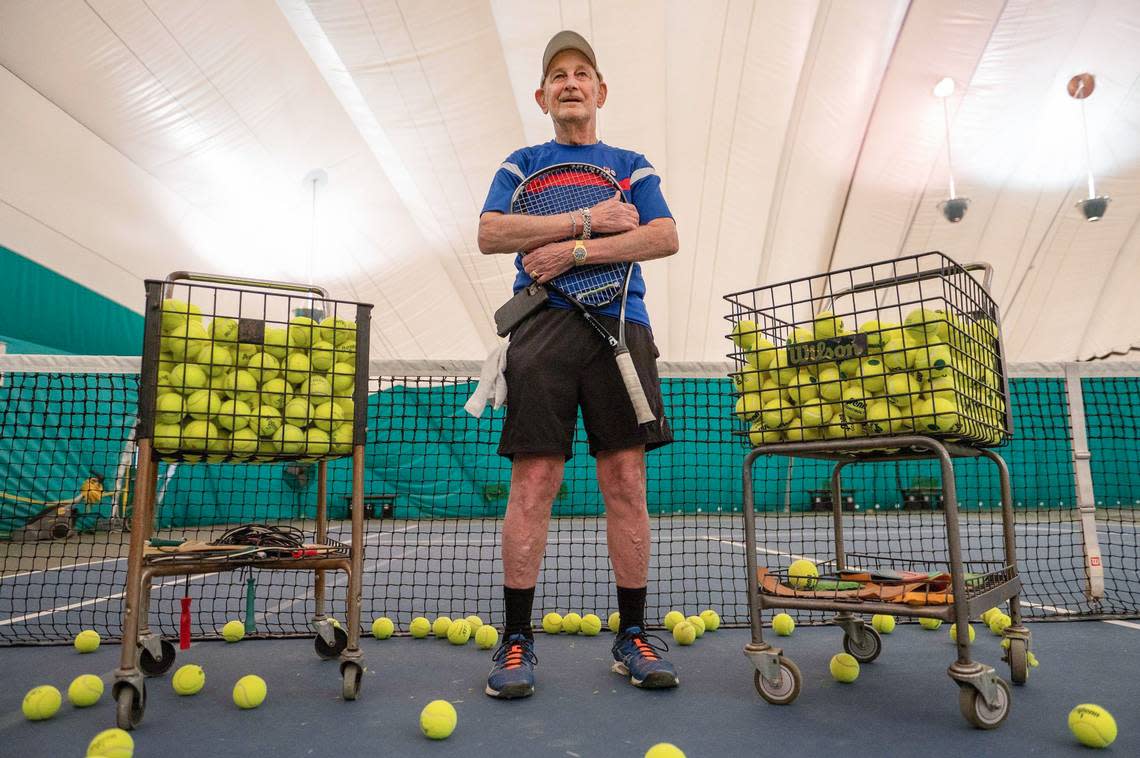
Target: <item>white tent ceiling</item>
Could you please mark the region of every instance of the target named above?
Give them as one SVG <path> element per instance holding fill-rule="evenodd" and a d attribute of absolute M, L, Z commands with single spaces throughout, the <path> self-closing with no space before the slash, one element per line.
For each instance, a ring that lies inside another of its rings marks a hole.
<path fill-rule="evenodd" d="M 593 42 L 612 95 L 599 120 L 603 140 L 644 152 L 659 170 L 680 231 L 681 252 L 646 266 L 650 311 L 664 359 L 716 360 L 725 354 L 722 294 L 747 287 L 924 250 L 940 249 L 960 261 L 990 261 L 1012 361 L 1084 359 L 1140 346 L 1140 317 L 1133 299 L 1140 274 L 1140 3 L 1063 0 L 926 0 L 721 2 L 474 0 L 2 0 L 0 18 L 0 243 L 141 312 L 142 279 L 181 269 L 317 282 L 337 296 L 374 302 L 374 358 L 481 358 L 494 341 L 490 314 L 508 294 L 513 268 L 508 256 L 481 256 L 474 242 L 477 218 L 492 172 L 511 149 L 549 139 L 552 129 L 533 102 L 542 47 L 558 28 L 580 29 Z M 1080 107 L 1064 93 L 1068 78 L 1086 70 L 1097 75 L 1097 90 L 1085 103 L 1098 191 L 1114 198 L 1105 219 L 1090 225 L 1072 206 L 1086 194 Z M 949 114 L 958 193 L 973 199 L 965 220 L 951 226 L 935 207 L 948 193 L 942 105 L 929 91 L 945 75 L 959 82 Z M 302 178 L 319 167 L 330 179 L 314 196 Z"/>

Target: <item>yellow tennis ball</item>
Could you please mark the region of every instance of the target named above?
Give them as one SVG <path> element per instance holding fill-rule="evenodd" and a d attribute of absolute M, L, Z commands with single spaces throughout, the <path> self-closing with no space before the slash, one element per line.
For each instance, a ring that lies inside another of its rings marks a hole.
<path fill-rule="evenodd" d="M 706 609 L 699 614 L 702 621 L 704 621 L 706 631 L 715 631 L 719 628 L 721 619 L 717 613 L 711 609 Z"/>
<path fill-rule="evenodd" d="M 563 619 L 561 615 L 555 612 L 551 612 L 544 615 L 542 622 L 542 627 L 545 632 L 549 634 L 557 634 L 562 631 Z"/>
<path fill-rule="evenodd" d="M 494 647 L 498 641 L 498 632 L 491 624 L 486 624 L 479 627 L 475 634 L 475 640 L 478 647 L 485 650 Z"/>
<path fill-rule="evenodd" d="M 814 587 L 819 574 L 816 566 L 812 561 L 805 559 L 801 559 L 794 561 L 788 568 L 789 582 L 793 587 L 800 589 L 810 589 Z"/>
<path fill-rule="evenodd" d="M 1036 668 L 1040 665 L 1038 660 L 1035 655 L 1032 651 L 1027 651 L 1027 662 L 1031 668 Z"/>
<path fill-rule="evenodd" d="M 446 637 L 453 620 L 446 616 L 439 616 L 433 623 L 431 627 L 432 634 L 438 638 L 442 638 Z"/>
<path fill-rule="evenodd" d="M 670 743 L 659 743 L 648 749 L 645 754 L 645 758 L 685 758 L 684 752 L 674 745 Z"/>
<path fill-rule="evenodd" d="M 1079 704 L 1071 710 L 1068 717 L 1068 724 L 1069 728 L 1080 743 L 1088 747 L 1101 748 L 1107 747 L 1114 742 L 1117 736 L 1117 725 L 1112 715 L 1099 705 L 1091 704 Z"/>
<path fill-rule="evenodd" d="M 374 638 L 381 640 L 387 639 L 391 637 L 394 631 L 394 624 L 391 619 L 385 617 L 381 617 L 374 620 L 371 629 Z"/>
<path fill-rule="evenodd" d="M 981 614 L 981 618 L 984 623 L 989 624 L 992 616 L 996 614 L 1000 614 L 1002 612 L 998 607 L 993 607 Z"/>
<path fill-rule="evenodd" d="M 199 692 L 204 686 L 206 678 L 201 665 L 188 664 L 180 667 L 175 673 L 172 679 L 172 687 L 176 694 L 183 696 L 193 695 Z"/>
<path fill-rule="evenodd" d="M 75 678 L 68 687 L 67 694 L 68 700 L 76 707 L 88 707 L 95 704 L 100 698 L 104 690 L 104 684 L 98 676 L 86 674 Z"/>
<path fill-rule="evenodd" d="M 612 632 L 617 633 L 620 629 L 620 613 L 615 611 L 608 617 L 608 627 Z"/>
<path fill-rule="evenodd" d="M 581 634 L 588 636 L 595 636 L 600 633 L 601 625 L 601 619 L 594 613 L 584 615 L 580 627 Z"/>
<path fill-rule="evenodd" d="M 971 623 L 968 626 L 968 634 L 969 642 L 973 643 L 975 639 L 976 633 Z M 950 636 L 953 641 L 957 642 L 957 637 L 956 624 L 952 624 L 950 628 Z"/>
<path fill-rule="evenodd" d="M 889 634 L 893 632 L 896 626 L 896 620 L 893 615 L 877 614 L 872 617 L 872 627 L 881 634 Z"/>
<path fill-rule="evenodd" d="M 683 646 L 692 645 L 697 637 L 696 629 L 688 620 L 677 623 L 671 631 L 676 642 Z"/>
<path fill-rule="evenodd" d="M 579 632 L 582 618 L 579 614 L 572 612 L 565 615 L 562 620 L 562 631 L 568 634 L 576 634 Z"/>
<path fill-rule="evenodd" d="M 111 728 L 98 733 L 91 741 L 87 748 L 86 755 L 90 757 L 99 756 L 103 758 L 132 758 L 134 749 L 134 742 L 132 737 L 127 731 L 117 728 Z"/>
<path fill-rule="evenodd" d="M 457 712 L 452 704 L 444 700 L 434 700 L 424 707 L 420 715 L 420 726 L 425 736 L 431 739 L 441 740 L 451 736 L 457 724 Z"/>
<path fill-rule="evenodd" d="M 996 636 L 1002 636 L 1005 629 L 1012 625 L 1012 620 L 1010 616 L 1000 612 L 991 616 L 988 626 L 992 634 Z"/>
<path fill-rule="evenodd" d="M 697 639 L 698 638 L 702 637 L 705 632 L 705 625 L 702 619 L 697 615 L 687 617 L 686 621 L 695 627 Z"/>
<path fill-rule="evenodd" d="M 426 638 L 431 630 L 431 624 L 427 618 L 423 617 L 415 617 L 412 621 L 409 627 L 410 632 L 412 637 L 416 639 L 421 639 Z"/>
<path fill-rule="evenodd" d="M 668 631 L 672 631 L 675 626 L 680 622 L 685 620 L 685 615 L 678 611 L 674 610 L 669 612 L 664 616 L 663 621 L 664 626 Z"/>
<path fill-rule="evenodd" d="M 453 645 L 465 645 L 471 637 L 471 627 L 464 619 L 459 619 L 452 622 L 448 628 L 447 637 L 449 642 Z"/>
<path fill-rule="evenodd" d="M 260 706 L 265 700 L 267 693 L 267 687 L 265 681 L 257 675 L 246 675 L 239 679 L 233 687 L 233 701 L 240 709 L 251 709 Z"/>
<path fill-rule="evenodd" d="M 22 710 L 25 717 L 31 721 L 36 721 L 49 719 L 57 713 L 62 703 L 62 695 L 58 689 L 50 685 L 41 685 L 30 690 L 23 699 Z"/>
<path fill-rule="evenodd" d="M 480 617 L 476 615 L 469 615 L 465 619 L 470 626 L 473 633 L 483 626 L 484 623 Z"/>
<path fill-rule="evenodd" d="M 844 683 L 850 683 L 855 681 L 859 675 L 859 663 L 854 657 L 846 653 L 841 653 L 832 657 L 829 664 L 829 669 L 831 674 L 835 680 Z"/>
<path fill-rule="evenodd" d="M 94 630 L 84 630 L 77 635 L 74 641 L 74 646 L 77 651 L 81 653 L 88 653 L 96 651 L 101 643 L 101 638 L 98 632 Z"/>
<path fill-rule="evenodd" d="M 222 631 L 223 638 L 228 642 L 237 642 L 244 638 L 245 634 L 245 628 L 242 622 L 238 620 L 231 620 L 224 625 Z"/>
<path fill-rule="evenodd" d="M 919 623 L 922 628 L 926 630 L 936 630 L 940 628 L 943 622 L 939 619 L 933 618 L 920 618 Z"/>
<path fill-rule="evenodd" d="M 793 617 L 786 613 L 780 613 L 773 618 L 772 627 L 776 634 L 780 636 L 790 636 L 794 633 L 795 623 Z"/>

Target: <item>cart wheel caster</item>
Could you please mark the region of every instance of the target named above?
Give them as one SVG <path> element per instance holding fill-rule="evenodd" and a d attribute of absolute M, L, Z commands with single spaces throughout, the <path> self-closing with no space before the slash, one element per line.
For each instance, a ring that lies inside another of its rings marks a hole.
<path fill-rule="evenodd" d="M 116 702 L 116 722 L 118 727 L 125 730 L 131 730 L 141 722 L 145 710 L 146 698 L 146 690 L 144 681 L 141 692 L 131 685 L 126 683 L 119 684 L 114 691 Z"/>
<path fill-rule="evenodd" d="M 959 693 L 959 705 L 963 716 L 974 727 L 987 730 L 996 728 L 1008 717 L 1011 703 L 1010 686 L 1002 679 L 995 677 L 994 683 L 997 689 L 997 701 L 992 707 L 986 703 L 978 690 L 970 686 L 961 686 Z"/>
<path fill-rule="evenodd" d="M 1029 672 L 1028 655 L 1028 647 L 1025 640 L 1011 638 L 1006 657 L 1010 666 L 1010 674 L 1012 682 L 1016 684 L 1024 684 L 1027 680 Z"/>
<path fill-rule="evenodd" d="M 164 639 L 161 643 L 161 651 L 160 656 L 157 660 L 146 647 L 140 647 L 140 651 L 138 665 L 145 675 L 153 677 L 165 674 L 174 664 L 176 656 L 176 650 L 173 644 Z"/>
<path fill-rule="evenodd" d="M 802 681 L 801 674 L 798 668 L 791 660 L 781 657 L 779 661 L 780 677 L 779 683 L 775 686 L 758 671 L 754 671 L 754 685 L 757 691 L 769 704 L 784 705 L 792 703 L 799 695 Z"/>
<path fill-rule="evenodd" d="M 359 692 L 362 681 L 363 669 L 359 664 L 352 662 L 345 662 L 341 664 L 342 684 L 342 698 L 347 701 L 352 701 L 356 699 Z"/>
<path fill-rule="evenodd" d="M 315 638 L 315 649 L 318 656 L 323 659 L 327 660 L 337 658 L 344 649 L 346 649 L 348 640 L 347 632 L 339 628 L 333 628 L 334 642 L 331 647 L 319 633 Z"/>
<path fill-rule="evenodd" d="M 880 654 L 882 650 L 882 642 L 879 633 L 866 624 L 863 630 L 863 640 L 857 644 L 851 636 L 844 634 L 843 649 L 861 663 L 869 663 L 875 660 Z"/>

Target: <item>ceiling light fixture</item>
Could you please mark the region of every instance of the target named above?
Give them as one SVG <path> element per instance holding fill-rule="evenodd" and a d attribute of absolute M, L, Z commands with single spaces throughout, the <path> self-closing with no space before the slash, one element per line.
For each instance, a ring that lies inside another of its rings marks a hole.
<path fill-rule="evenodd" d="M 1077 207 L 1088 221 L 1094 222 L 1103 217 L 1111 200 L 1107 195 L 1097 196 L 1092 169 L 1086 113 L 1084 101 L 1095 91 L 1095 77 L 1091 74 L 1086 72 L 1075 76 L 1070 79 L 1067 86 L 1068 94 L 1074 99 L 1080 101 L 1082 130 L 1084 141 L 1084 151 L 1087 177 L 1088 197 L 1076 203 Z"/>

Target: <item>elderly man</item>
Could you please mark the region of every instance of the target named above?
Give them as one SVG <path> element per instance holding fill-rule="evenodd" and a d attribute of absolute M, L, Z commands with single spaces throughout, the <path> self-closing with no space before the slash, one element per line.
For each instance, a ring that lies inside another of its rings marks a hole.
<path fill-rule="evenodd" d="M 507 355 L 507 413 L 498 452 L 512 460 L 511 490 L 502 531 L 505 613 L 504 641 L 495 654 L 485 693 L 503 699 L 533 695 L 535 655 L 531 621 L 534 592 L 545 548 L 552 503 L 561 484 L 565 461 L 569 459 L 580 404 L 605 506 L 608 546 L 615 577 L 621 625 L 613 646 L 613 669 L 641 688 L 675 687 L 679 681 L 672 665 L 658 654 L 668 647 L 653 644 L 644 632 L 644 612 L 650 552 L 650 533 L 646 497 L 645 452 L 673 441 L 661 400 L 653 338 L 644 301 L 645 285 L 637 262 L 673 255 L 678 247 L 676 227 L 660 189 L 660 179 L 643 155 L 602 144 L 597 138 L 597 111 L 607 100 L 607 90 L 590 44 L 579 34 L 566 30 L 552 37 L 543 56 L 541 81 L 534 100 L 554 124 L 554 140 L 513 152 L 496 172 L 479 222 L 479 247 L 484 254 L 516 254 L 516 293 L 533 282 L 545 283 L 578 264 L 635 262 L 627 305 L 627 344 L 657 421 L 639 426 L 609 347 L 566 302 L 556 299 L 515 328 Z M 510 215 L 511 196 L 526 176 L 544 168 L 569 161 L 603 166 L 629 194 L 629 204 L 612 198 L 582 212 L 550 216 Z M 597 311 L 605 326 L 615 334 L 620 301 Z M 603 236 L 582 241 L 590 230 Z"/>

